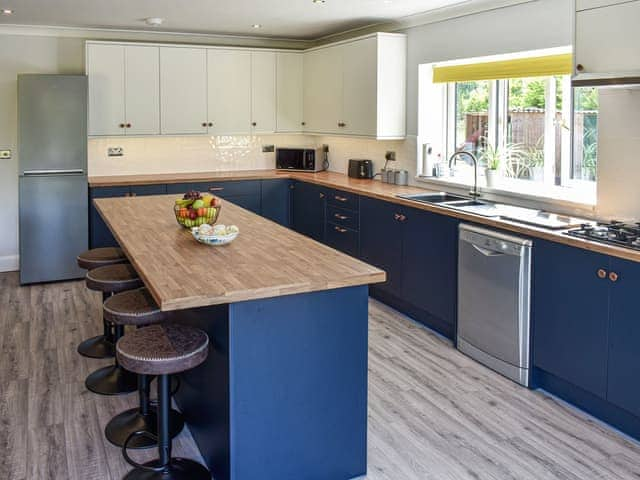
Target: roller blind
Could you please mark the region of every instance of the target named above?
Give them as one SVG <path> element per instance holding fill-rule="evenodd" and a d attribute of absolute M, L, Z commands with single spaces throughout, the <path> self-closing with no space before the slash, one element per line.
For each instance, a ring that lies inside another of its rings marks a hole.
<path fill-rule="evenodd" d="M 572 54 L 560 54 L 535 57 L 515 59 L 500 61 L 444 66 L 433 66 L 433 83 L 459 82 L 485 80 L 494 80 L 510 78 L 519 78 L 543 76 L 564 75 L 571 74 L 573 66 Z"/>

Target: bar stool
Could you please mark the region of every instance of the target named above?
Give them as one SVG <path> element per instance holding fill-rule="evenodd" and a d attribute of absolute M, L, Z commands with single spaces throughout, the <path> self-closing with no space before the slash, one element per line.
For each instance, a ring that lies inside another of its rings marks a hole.
<path fill-rule="evenodd" d="M 134 467 L 123 479 L 127 480 L 211 480 L 211 475 L 207 468 L 193 460 L 171 457 L 171 439 L 169 433 L 170 375 L 182 372 L 194 368 L 207 359 L 209 339 L 204 331 L 187 326 L 171 324 L 156 324 L 129 333 L 119 340 L 116 346 L 116 357 L 123 367 L 138 374 L 158 376 L 158 417 L 157 436 L 146 431 L 135 432 L 130 435 L 123 446 L 123 455 L 126 461 Z M 129 457 L 127 449 L 132 440 L 139 436 L 145 436 L 157 442 L 160 458 L 144 464 L 139 464 Z"/>
<path fill-rule="evenodd" d="M 116 325 L 144 327 L 166 321 L 166 314 L 160 310 L 147 288 L 143 288 L 127 291 L 110 296 L 104 303 L 104 314 L 106 319 Z M 145 374 L 138 374 L 139 406 L 121 413 L 112 418 L 105 428 L 105 436 L 114 445 L 122 447 L 129 436 L 133 433 L 139 431 L 146 431 L 155 436 L 157 435 L 157 413 L 150 405 L 149 394 L 150 376 Z M 184 421 L 182 415 L 172 408 L 169 413 L 169 434 L 172 439 L 181 432 L 184 426 Z M 154 446 L 157 442 L 146 436 L 138 435 L 129 442 L 129 448 L 148 448 Z"/>
<path fill-rule="evenodd" d="M 141 287 L 143 284 L 134 268 L 129 264 L 115 264 L 96 268 L 88 271 L 86 277 L 86 284 L 89 289 L 103 292 L 106 296 Z M 85 379 L 85 386 L 92 392 L 103 395 L 117 395 L 130 393 L 137 390 L 137 376 L 121 367 L 116 359 L 115 364 L 96 370 Z M 114 330 L 114 340 L 116 341 L 124 335 L 124 325 L 115 325 Z"/>
<path fill-rule="evenodd" d="M 79 344 L 77 348 L 78 353 L 86 357 L 99 359 L 106 358 L 111 358 L 115 356 L 115 350 L 111 325 L 103 319 L 103 334 L 88 339 Z M 107 248 L 97 248 L 86 251 L 77 256 L 77 263 L 80 268 L 91 270 L 103 266 L 128 262 L 122 250 L 119 248 L 105 247 Z M 103 302 L 105 298 L 107 294 L 103 294 Z"/>

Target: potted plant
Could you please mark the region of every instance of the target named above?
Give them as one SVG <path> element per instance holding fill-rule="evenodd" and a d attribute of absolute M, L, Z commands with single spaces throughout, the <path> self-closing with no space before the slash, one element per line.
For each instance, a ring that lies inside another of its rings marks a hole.
<path fill-rule="evenodd" d="M 490 188 L 495 186 L 499 178 L 499 171 L 502 159 L 502 152 L 496 147 L 489 143 L 487 143 L 484 151 L 482 152 L 481 159 L 485 164 L 485 174 L 486 186 Z"/>

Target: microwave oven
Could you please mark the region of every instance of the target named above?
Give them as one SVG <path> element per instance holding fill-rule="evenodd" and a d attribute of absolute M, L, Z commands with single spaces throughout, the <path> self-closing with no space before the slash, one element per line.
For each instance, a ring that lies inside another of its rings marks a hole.
<path fill-rule="evenodd" d="M 325 153 L 322 148 L 276 148 L 276 169 L 281 170 L 285 170 L 311 172 L 317 172 L 325 170 Z"/>

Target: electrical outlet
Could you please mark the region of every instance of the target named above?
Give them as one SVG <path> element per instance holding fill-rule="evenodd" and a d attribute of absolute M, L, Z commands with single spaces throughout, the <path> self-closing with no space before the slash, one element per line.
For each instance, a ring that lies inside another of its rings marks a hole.
<path fill-rule="evenodd" d="M 273 153 L 275 150 L 275 146 L 273 145 L 263 145 L 262 148 L 262 152 L 265 153 Z"/>
<path fill-rule="evenodd" d="M 8 150 L 0 150 L 0 159 L 10 159 L 12 158 L 12 154 L 11 150 L 7 149 Z"/>
<path fill-rule="evenodd" d="M 394 151 L 387 151 L 385 155 L 385 159 L 388 161 L 395 161 L 396 159 L 396 152 Z"/>
<path fill-rule="evenodd" d="M 109 157 L 120 157 L 124 155 L 124 152 L 122 147 L 109 147 L 107 153 Z"/>

